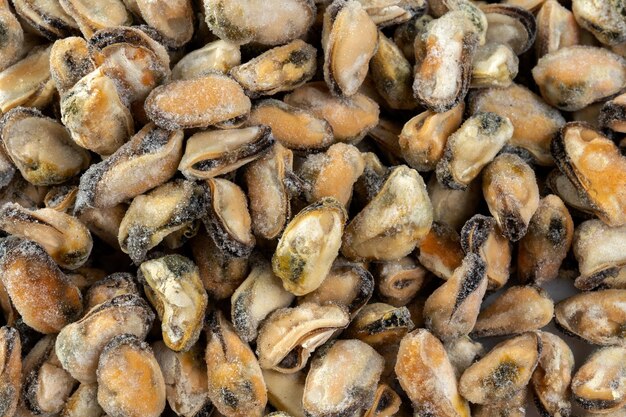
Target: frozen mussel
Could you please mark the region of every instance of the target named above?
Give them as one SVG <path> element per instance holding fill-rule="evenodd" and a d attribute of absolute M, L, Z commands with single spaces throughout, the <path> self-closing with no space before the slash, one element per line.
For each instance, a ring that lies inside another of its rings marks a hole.
<path fill-rule="evenodd" d="M 18 331 L 14 327 L 3 326 L 0 330 L 0 361 L 1 365 L 0 372 L 0 397 L 2 400 L 0 403 L 0 416 L 5 417 L 13 416 L 17 408 L 18 402 L 20 395 L 22 383 L 22 362 L 21 353 L 22 349 L 20 336 Z"/>
<path fill-rule="evenodd" d="M 89 153 L 75 144 L 72 140 L 68 131 L 57 121 L 44 116 L 36 109 L 17 107 L 6 113 L 0 121 L 0 132 L 3 150 L 20 172 L 25 179 L 35 185 L 50 185 L 62 183 L 70 179 L 89 166 L 90 158 Z M 32 141 L 33 137 L 37 137 L 37 141 Z"/>
<path fill-rule="evenodd" d="M 418 251 L 419 254 L 418 259 L 421 265 L 440 278 L 447 280 L 453 273 L 455 269 L 461 265 L 464 255 L 460 242 L 459 234 L 447 224 L 438 222 L 433 222 L 431 229 L 427 235 L 423 238 L 419 244 Z"/>
<path fill-rule="evenodd" d="M 542 57 L 532 71 L 533 78 L 539 87 L 543 98 L 550 104 L 562 110 L 571 111 L 579 110 L 594 102 L 607 98 L 620 92 L 626 85 L 626 61 L 621 57 L 603 48 L 587 46 L 572 46 L 557 50 Z M 592 62 L 603 69 L 599 72 L 579 64 L 582 62 Z"/>
<path fill-rule="evenodd" d="M 313 291 L 320 286 L 338 254 L 347 214 L 345 209 L 341 203 L 332 197 L 326 197 L 308 206 L 301 211 L 290 221 L 282 235 L 272 259 L 272 265 L 274 273 L 283 280 L 283 284 L 286 289 L 296 295 L 304 295 Z"/>
<path fill-rule="evenodd" d="M 222 73 L 226 73 L 232 68 L 241 63 L 241 55 L 239 46 L 235 44 L 222 40 L 218 40 L 206 44 L 206 45 L 187 54 L 172 68 L 172 80 L 181 80 L 190 79 L 205 75 L 214 71 L 218 71 Z"/>
<path fill-rule="evenodd" d="M 537 163 L 541 165 L 553 165 L 553 160 L 550 151 L 550 145 L 553 137 L 565 123 L 565 120 L 559 111 L 549 106 L 538 96 L 525 87 L 514 83 L 506 88 L 489 88 L 476 90 L 470 94 L 468 110 L 471 115 L 480 112 L 493 112 L 509 119 L 513 127 L 513 133 L 508 143 L 509 146 L 521 148 L 529 152 Z"/>
<path fill-rule="evenodd" d="M 480 312 L 472 332 L 472 336 L 477 337 L 511 335 L 537 330 L 547 325 L 552 319 L 554 312 L 554 303 L 547 293 L 539 287 L 531 286 L 513 286 L 508 288 L 503 292 L 487 307 Z"/>
<path fill-rule="evenodd" d="M 531 332 L 503 341 L 497 345 L 481 359 L 469 367 L 462 375 L 459 382 L 459 388 L 461 395 L 473 403 L 478 404 L 486 404 L 509 400 L 516 396 L 528 383 L 538 363 L 542 347 L 541 339 L 537 333 Z"/>
<path fill-rule="evenodd" d="M 58 1 L 13 0 L 13 4 L 18 15 L 26 22 L 29 29 L 33 29 L 42 36 L 52 40 L 56 38 L 63 38 L 78 31 L 78 26 L 74 19 L 63 9 Z"/>
<path fill-rule="evenodd" d="M 382 301 L 397 307 L 407 305 L 419 292 L 428 281 L 428 270 L 421 265 L 411 256 L 407 256 L 396 260 L 383 262 L 375 265 L 373 270 L 376 276 L 376 286 L 377 292 Z"/>
<path fill-rule="evenodd" d="M 250 100 L 244 93 L 243 89 L 237 82 L 225 75 L 216 72 L 188 80 L 178 80 L 155 88 L 148 96 L 145 102 L 145 110 L 148 117 L 160 127 L 171 130 L 184 128 L 205 127 L 222 123 L 231 124 L 246 118 L 249 114 L 251 106 Z"/>
<path fill-rule="evenodd" d="M 503 117 L 495 113 L 487 112 L 479 112 L 470 117 L 459 129 L 448 138 L 442 159 L 438 163 L 436 169 L 437 179 L 444 185 L 456 189 L 465 189 L 471 181 L 477 177 L 485 166 L 490 163 L 512 136 L 513 132 L 513 126 L 507 117 Z"/>
<path fill-rule="evenodd" d="M 64 369 L 68 371 L 74 378 L 84 383 L 91 383 L 96 381 L 96 371 L 99 357 L 104 347 L 113 337 L 123 334 L 133 334 L 142 339 L 146 337 L 153 323 L 155 316 L 148 303 L 137 294 L 124 294 L 113 298 L 92 308 L 81 320 L 70 324 L 63 328 L 56 339 L 56 353 Z"/>
<path fill-rule="evenodd" d="M 292 90 L 310 80 L 316 72 L 316 48 L 299 39 L 288 44 L 271 49 L 249 61 L 231 69 L 229 73 L 244 89 L 248 95 L 253 98 L 266 95 L 273 95 L 280 92 Z"/>
<path fill-rule="evenodd" d="M 570 180 L 584 201 L 589 202 L 595 214 L 603 221 L 610 226 L 621 226 L 626 224 L 626 193 L 622 187 L 626 181 L 626 159 L 612 140 L 590 126 L 579 122 L 570 122 L 564 126 L 552 142 L 552 152 L 558 167 Z"/>
<path fill-rule="evenodd" d="M 267 389 L 257 359 L 247 343 L 240 339 L 232 326 L 223 316 L 221 312 L 214 312 L 209 317 L 207 324 L 207 344 L 205 355 L 208 374 L 208 393 L 210 399 L 220 413 L 228 417 L 261 417 L 267 402 Z"/>
<path fill-rule="evenodd" d="M 423 105 L 436 112 L 445 112 L 462 102 L 468 91 L 471 78 L 472 58 L 479 42 L 479 38 L 470 15 L 462 11 L 452 11 L 431 22 L 426 31 L 416 43 L 416 58 L 417 62 L 413 87 L 414 93 Z"/>
<path fill-rule="evenodd" d="M 449 279 L 432 293 L 425 302 L 423 313 L 426 326 L 443 341 L 449 341 L 469 334 L 476 322 L 479 312 L 481 303 L 487 289 L 486 264 L 478 254 L 468 253 L 463 260 L 462 264 L 457 268 Z"/>
<path fill-rule="evenodd" d="M 375 348 L 381 347 L 387 344 L 392 345 L 399 343 L 404 336 L 413 329 L 414 325 L 411 319 L 409 310 L 405 307 L 394 307 L 390 305 L 382 303 L 373 303 L 364 306 L 354 318 L 345 333 L 346 338 L 358 339 Z"/>
<path fill-rule="evenodd" d="M 186 149 L 178 168 L 188 179 L 206 179 L 225 174 L 259 158 L 268 151 L 274 142 L 274 138 L 270 127 L 263 125 L 258 125 L 239 129 L 219 130 L 208 130 L 194 134 L 186 142 Z"/>
<path fill-rule="evenodd" d="M 146 281 L 144 287 L 147 296 L 157 311 L 161 324 L 163 340 L 167 347 L 175 351 L 186 351 L 196 343 L 202 329 L 208 298 L 199 277 L 198 268 L 190 259 L 180 255 L 167 255 L 160 258 L 153 259 L 142 263 L 139 269 L 141 279 Z"/>
<path fill-rule="evenodd" d="M 572 12 L 563 6 L 556 0 L 546 0 L 536 16 L 537 24 L 537 37 L 535 47 L 537 57 L 540 58 L 549 53 L 557 51 L 559 49 L 579 44 L 580 40 L 580 30 Z"/>
<path fill-rule="evenodd" d="M 200 344 L 195 345 L 185 352 L 175 352 L 166 347 L 162 341 L 158 341 L 152 344 L 152 348 L 163 375 L 166 388 L 166 395 L 169 406 L 178 416 L 189 417 L 202 416 L 212 408 L 208 395 L 207 374 L 207 369 L 203 350 Z"/>
<path fill-rule="evenodd" d="M 15 203 L 7 203 L 0 208 L 0 229 L 13 235 L 31 239 L 41 245 L 57 264 L 66 269 L 76 269 L 83 265 L 88 259 L 92 249 L 93 243 L 90 232 L 77 218 L 55 210 L 46 208 L 35 210 L 30 210 Z"/>
<path fill-rule="evenodd" d="M 275 139 L 287 148 L 302 151 L 311 151 L 325 148 L 334 143 L 333 130 L 328 122 L 311 111 L 287 104 L 282 101 L 274 99 L 266 99 L 255 103 L 252 109 L 248 123 L 252 125 L 257 124 L 269 126 Z"/>
<path fill-rule="evenodd" d="M 504 236 L 513 241 L 519 241 L 526 233 L 531 219 L 539 205 L 539 192 L 534 170 L 518 156 L 513 154 L 501 154 L 492 161 L 485 169 L 483 176 L 483 194 L 491 213 L 496 220 Z"/>
<path fill-rule="evenodd" d="M 351 201 L 353 185 L 363 173 L 365 166 L 362 154 L 355 146 L 342 143 L 336 143 L 323 153 L 311 154 L 304 160 L 299 169 L 298 176 L 306 183 L 305 194 L 308 202 L 312 203 L 326 197 L 333 197 L 347 207 Z"/>
<path fill-rule="evenodd" d="M 464 103 L 460 103 L 450 110 L 441 113 L 437 113 L 431 110 L 427 110 L 410 119 L 403 127 L 398 139 L 399 144 L 402 156 L 406 161 L 409 166 L 421 172 L 434 170 L 437 164 L 444 155 L 444 151 L 448 137 L 456 131 L 461 124 L 464 108 Z"/>
<path fill-rule="evenodd" d="M 422 177 L 414 170 L 402 165 L 392 169 L 376 195 L 351 221 L 347 226 L 343 238 L 342 254 L 350 259 L 362 259 L 383 261 L 398 259 L 411 253 L 423 237 L 428 233 L 432 224 L 432 207 Z"/>
<path fill-rule="evenodd" d="M 90 47 L 101 62 L 100 69 L 115 82 L 123 102 L 132 109 L 134 114 L 141 120 L 145 119 L 142 108 L 145 99 L 153 88 L 169 79 L 170 75 L 170 61 L 166 49 L 158 42 L 154 40 L 146 33 L 138 28 L 128 27 L 114 27 L 100 30 L 89 40 Z"/>
<path fill-rule="evenodd" d="M 98 68 L 82 78 L 61 97 L 60 105 L 61 117 L 63 123 L 70 132 L 73 140 L 77 145 L 102 155 L 111 155 L 127 141 L 132 134 L 134 123 L 130 111 L 123 102 L 119 94 L 114 80 L 105 74 L 103 68 Z M 106 119 L 94 115 L 103 114 L 109 115 Z"/>
<path fill-rule="evenodd" d="M 96 69 L 96 64 L 88 43 L 84 38 L 74 36 L 58 40 L 53 44 L 50 55 L 50 72 L 59 94 L 63 95 L 69 90 L 82 78 L 91 72 Z"/>
<path fill-rule="evenodd" d="M 166 403 L 166 388 L 162 372 L 150 346 L 132 334 L 122 334 L 111 339 L 103 349 L 98 362 L 97 374 L 98 390 L 97 396 L 98 402 L 106 413 L 112 416 L 145 417 L 159 417 L 164 410 Z M 125 372 L 120 372 L 121 368 Z"/>
<path fill-rule="evenodd" d="M 368 409 L 373 403 L 378 384 L 385 360 L 372 347 L 358 340 L 341 340 L 333 342 L 320 351 L 312 361 L 310 369 L 306 379 L 303 396 L 303 406 L 305 415 L 312 417 L 351 416 Z M 343 371 L 338 373 L 339 368 Z"/>
<path fill-rule="evenodd" d="M 457 388 L 457 380 L 454 369 L 442 344 L 435 336 L 425 329 L 418 329 L 404 336 L 401 342 L 395 365 L 395 372 L 399 382 L 412 404 L 416 416 L 427 415 L 438 417 L 470 417 L 470 411 L 467 401 L 461 397 Z"/>
<path fill-rule="evenodd" d="M 413 96 L 412 84 L 413 80 L 413 68 L 400 49 L 394 42 L 383 34 L 379 32 L 378 48 L 375 54 L 370 61 L 370 76 L 378 92 L 384 99 L 388 106 L 394 109 L 404 109 L 409 110 L 417 107 L 417 101 Z"/>
<path fill-rule="evenodd" d="M 295 296 L 283 288 L 282 281 L 274 275 L 270 263 L 260 258 L 252 268 L 246 280 L 236 289 L 231 298 L 231 315 L 234 327 L 240 337 L 247 342 L 251 342 L 256 339 L 260 323 L 271 313 L 277 309 L 289 307 Z"/>
<path fill-rule="evenodd" d="M 602 43 L 606 45 L 617 45 L 626 42 L 626 21 L 624 21 L 624 6 L 622 2 L 618 1 L 573 0 L 572 3 L 572 11 L 577 23 L 584 29 L 589 31 Z"/>
<path fill-rule="evenodd" d="M 621 288 L 626 290 L 626 255 L 621 249 L 626 243 L 626 226 L 611 228 L 599 220 L 593 219 L 581 223 L 575 230 L 573 251 L 577 261 L 580 274 L 576 279 L 575 286 L 583 290 L 589 290 L 598 287 Z"/>
<path fill-rule="evenodd" d="M 0 3 L 0 27 L 5 34 L 5 38 L 0 46 L 0 71 L 2 71 L 16 62 L 22 55 L 24 40 L 24 32 L 19 21 L 10 8 L 8 0 L 2 0 Z"/>
<path fill-rule="evenodd" d="M 249 208 L 252 221 L 252 231 L 257 238 L 272 240 L 278 238 L 291 216 L 291 191 L 290 182 L 293 177 L 293 152 L 279 143 L 274 143 L 270 150 L 258 159 L 247 164 L 244 170 L 243 175 L 247 189 L 247 196 L 249 200 Z"/>
<path fill-rule="evenodd" d="M 485 262 L 487 268 L 486 272 L 488 279 L 488 289 L 493 290 L 497 289 L 505 285 L 509 278 L 511 259 L 511 246 L 508 240 L 502 234 L 494 218 L 478 214 L 467 221 L 463 227 L 461 233 L 461 244 L 465 253 L 473 252 L 479 254 Z"/>
<path fill-rule="evenodd" d="M 51 46 L 34 47 L 27 56 L 0 72 L 0 111 L 4 113 L 15 107 L 21 106 L 42 108 L 49 104 L 55 91 L 55 87 L 50 75 L 50 67 L 49 62 Z"/>
<path fill-rule="evenodd" d="M 590 343 L 598 345 L 626 345 L 626 334 L 624 330 L 626 323 L 626 290 L 614 289 L 602 290 L 577 294 L 558 303 L 555 307 L 555 316 L 556 324 L 567 333 L 577 336 Z"/>
<path fill-rule="evenodd" d="M 570 348 L 564 340 L 554 334 L 546 332 L 538 332 L 542 343 L 542 349 L 538 364 L 532 376 L 531 384 L 535 397 L 537 406 L 541 413 L 551 417 L 566 417 L 570 415 L 571 409 L 571 404 L 569 400 L 569 387 L 574 367 L 574 356 Z"/>
<path fill-rule="evenodd" d="M 591 354 L 573 376 L 571 384 L 571 388 L 574 401 L 584 409 L 612 416 L 611 411 L 615 411 L 623 407 L 626 403 L 626 347 L 619 346 L 601 348 Z"/>
<path fill-rule="evenodd" d="M 335 141 L 342 142 L 359 143 L 367 133 L 379 123 L 379 106 L 376 102 L 365 95 L 357 92 L 349 98 L 343 97 L 334 97 L 324 82 L 311 82 L 297 88 L 284 98 L 285 103 L 309 111 L 315 116 L 326 120 L 332 129 L 332 133 Z"/>
<path fill-rule="evenodd" d="M 561 264 L 568 252 L 572 242 L 574 231 L 573 221 L 563 201 L 557 196 L 551 194 L 541 199 L 537 210 L 531 219 L 527 234 L 519 241 L 517 261 L 518 276 L 522 282 L 530 281 L 539 284 L 556 278 Z"/>
<path fill-rule="evenodd" d="M 248 209 L 246 196 L 241 188 L 234 183 L 222 178 L 212 178 L 207 181 L 210 197 L 207 208 L 208 213 L 204 216 L 204 222 L 207 230 L 213 238 L 215 243 L 222 252 L 238 257 L 247 257 L 255 246 L 256 241 L 251 228 L 251 219 Z"/>
<path fill-rule="evenodd" d="M 321 305 L 313 303 L 305 303 L 295 307 L 276 310 L 264 321 L 260 328 L 257 340 L 257 354 L 260 366 L 265 369 L 270 369 L 285 373 L 293 373 L 303 369 L 306 365 L 309 357 L 314 350 L 323 344 L 339 329 L 345 328 L 348 324 L 350 319 L 347 308 L 335 304 Z"/>
<path fill-rule="evenodd" d="M 316 8 L 314 0 L 250 0 L 243 3 L 234 3 L 227 0 L 204 0 L 204 6 L 206 23 L 209 27 L 219 38 L 238 44 L 244 44 L 254 42 L 266 45 L 284 44 L 305 34 L 314 21 L 316 14 Z"/>
<path fill-rule="evenodd" d="M 138 263 L 144 260 L 148 251 L 159 244 L 166 236 L 177 230 L 187 227 L 189 223 L 199 218 L 205 214 L 207 203 L 207 189 L 200 184 L 180 179 L 176 179 L 160 186 L 146 194 L 135 197 L 125 214 L 119 228 L 118 242 L 122 250 L 129 255 L 134 262 Z"/>
<path fill-rule="evenodd" d="M 85 0 L 58 0 L 63 8 L 76 22 L 82 33 L 86 39 L 91 38 L 96 31 L 105 28 L 119 26 L 127 26 L 131 24 L 132 18 L 125 6 L 122 0 L 106 0 L 95 3 Z"/>
<path fill-rule="evenodd" d="M 183 132 L 179 130 L 169 131 L 156 127 L 153 123 L 148 123 L 127 142 L 123 145 L 112 155 L 101 162 L 93 165 L 81 176 L 75 211 L 80 212 L 89 207 L 104 208 L 110 208 L 144 193 L 149 190 L 164 183 L 174 175 L 182 156 Z"/>
<path fill-rule="evenodd" d="M 23 406 L 28 412 L 38 415 L 57 415 L 63 408 L 75 385 L 76 381 L 67 371 L 63 369 L 55 352 L 55 338 L 52 334 L 40 339 L 37 343 L 23 359 L 22 372 L 23 372 L 21 397 Z"/>
<path fill-rule="evenodd" d="M 530 49 L 534 44 L 537 32 L 537 27 L 536 20 L 533 14 L 524 8 L 506 4 L 490 4 L 481 8 L 485 14 L 488 22 L 486 36 L 487 42 L 493 42 L 508 45 L 518 56 Z"/>
<path fill-rule="evenodd" d="M 36 242 L 14 236 L 9 236 L 0 243 L 0 251 L 3 255 L 0 259 L 0 276 L 3 285 L 11 299 L 11 303 L 19 313 L 26 324 L 41 333 L 47 334 L 59 332 L 62 328 L 77 319 L 80 315 L 83 309 L 81 292 L 59 268 L 54 261 L 41 245 Z M 37 300 L 36 306 L 32 301 Z"/>
<path fill-rule="evenodd" d="M 120 295 L 129 294 L 133 294 L 140 295 L 136 278 L 129 273 L 123 272 L 116 272 L 105 277 L 92 284 L 86 292 L 84 297 L 85 301 L 85 308 L 87 312 L 97 305 L 104 303 Z"/>
<path fill-rule="evenodd" d="M 322 46 L 324 50 L 324 78 L 332 93 L 338 95 L 351 96 L 356 93 L 367 75 L 369 61 L 374 55 L 378 47 L 378 29 L 360 2 L 356 0 L 336 0 L 326 9 L 323 20 Z"/>

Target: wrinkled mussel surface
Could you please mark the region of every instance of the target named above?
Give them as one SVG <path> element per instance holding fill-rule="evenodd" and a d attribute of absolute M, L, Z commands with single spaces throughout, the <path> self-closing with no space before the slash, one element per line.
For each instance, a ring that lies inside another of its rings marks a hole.
<path fill-rule="evenodd" d="M 626 0 L 0 0 L 0 417 L 626 417 Z"/>

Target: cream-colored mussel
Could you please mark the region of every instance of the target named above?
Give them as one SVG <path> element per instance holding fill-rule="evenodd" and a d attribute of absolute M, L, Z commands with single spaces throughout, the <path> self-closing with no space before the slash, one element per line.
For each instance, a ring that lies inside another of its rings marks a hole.
<path fill-rule="evenodd" d="M 398 166 L 391 170 L 376 196 L 351 221 L 347 226 L 343 239 L 342 253 L 349 259 L 363 259 L 380 261 L 398 259 L 410 253 L 431 228 L 432 222 L 432 208 L 423 180 L 418 172 L 405 166 Z"/>
<path fill-rule="evenodd" d="M 350 317 L 346 308 L 335 304 L 321 305 L 313 303 L 305 303 L 295 307 L 276 310 L 262 323 L 257 340 L 257 354 L 260 366 L 265 369 L 270 369 L 285 373 L 294 373 L 304 368 L 310 356 L 314 350 L 322 345 L 339 329 L 345 328 L 349 324 Z"/>
<path fill-rule="evenodd" d="M 334 198 L 326 197 L 308 206 L 295 216 L 285 228 L 272 259 L 272 265 L 274 273 L 283 280 L 283 284 L 286 289 L 296 295 L 304 295 L 313 291 L 320 286 L 338 254 L 347 214 L 342 204 Z"/>
<path fill-rule="evenodd" d="M 76 269 L 83 265 L 88 259 L 92 249 L 93 243 L 90 232 L 77 218 L 55 210 L 46 208 L 35 210 L 30 210 L 15 203 L 7 203 L 0 208 L 0 228 L 13 235 L 31 239 L 42 245 L 58 265 L 66 269 Z"/>
<path fill-rule="evenodd" d="M 175 351 L 187 351 L 195 344 L 199 337 L 204 320 L 208 299 L 207 295 L 200 280 L 197 266 L 189 259 L 180 255 L 168 255 L 144 262 L 140 266 L 140 279 L 145 281 L 144 289 L 148 298 L 156 309 L 160 319 L 163 339 L 167 347 Z"/>
<path fill-rule="evenodd" d="M 59 184 L 69 180 L 89 166 L 90 156 L 88 152 L 74 143 L 65 127 L 53 119 L 46 117 L 36 109 L 21 107 L 16 107 L 4 114 L 0 122 L 0 135 L 2 139 L 2 146 L 5 153 L 26 180 L 35 185 L 48 185 Z M 34 136 L 38 140 L 33 140 Z"/>

